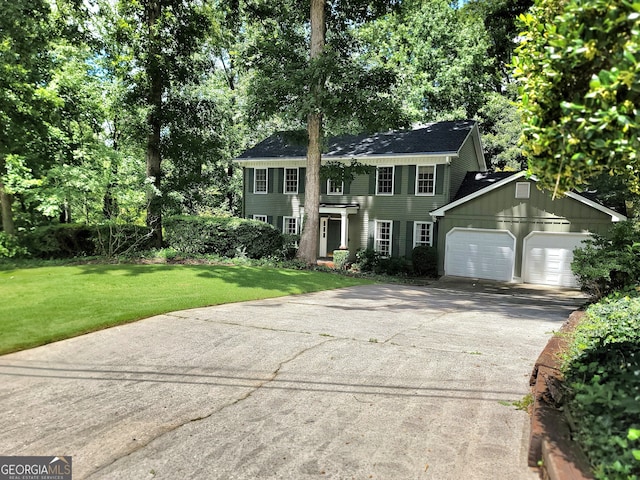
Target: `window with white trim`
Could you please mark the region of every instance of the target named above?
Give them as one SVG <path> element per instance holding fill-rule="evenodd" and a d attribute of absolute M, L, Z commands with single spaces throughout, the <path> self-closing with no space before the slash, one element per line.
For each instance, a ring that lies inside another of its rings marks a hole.
<path fill-rule="evenodd" d="M 268 169 L 264 168 L 256 168 L 254 172 L 254 193 L 259 194 L 266 194 L 268 189 Z"/>
<path fill-rule="evenodd" d="M 299 232 L 299 223 L 297 217 L 283 217 L 283 234 L 297 235 Z"/>
<path fill-rule="evenodd" d="M 414 247 L 421 246 L 433 246 L 433 222 L 425 222 L 415 221 L 414 224 L 414 234 L 413 245 Z"/>
<path fill-rule="evenodd" d="M 377 176 L 376 177 L 376 195 L 393 195 L 394 179 L 394 166 L 381 166 L 376 169 Z"/>
<path fill-rule="evenodd" d="M 416 195 L 435 195 L 435 166 L 417 166 L 416 173 Z"/>
<path fill-rule="evenodd" d="M 330 179 L 328 180 L 327 181 L 327 194 L 332 195 L 342 195 L 344 190 L 344 183 L 342 182 L 337 182 Z"/>
<path fill-rule="evenodd" d="M 298 194 L 298 172 L 299 174 L 298 168 L 284 168 L 284 192 L 282 193 L 289 194 Z"/>
<path fill-rule="evenodd" d="M 376 220 L 375 223 L 374 250 L 384 257 L 391 257 L 392 224 L 392 221 Z"/>
<path fill-rule="evenodd" d="M 267 219 L 267 215 L 263 215 L 255 214 L 253 216 L 253 220 L 261 221 L 266 223 L 268 221 Z"/>
<path fill-rule="evenodd" d="M 516 182 L 515 198 L 524 199 L 526 199 L 530 198 L 530 183 L 528 182 Z"/>

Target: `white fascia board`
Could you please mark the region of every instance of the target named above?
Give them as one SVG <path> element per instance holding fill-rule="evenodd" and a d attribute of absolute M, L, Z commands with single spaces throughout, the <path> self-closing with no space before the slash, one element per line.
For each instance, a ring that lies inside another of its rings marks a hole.
<path fill-rule="evenodd" d="M 449 210 L 481 196 L 487 193 L 525 176 L 526 172 L 522 171 L 499 181 L 492 185 L 486 187 L 466 196 L 430 212 L 430 215 L 434 218 L 444 216 L 445 212 Z"/>
<path fill-rule="evenodd" d="M 604 206 L 587 198 L 573 192 L 567 192 L 565 195 L 570 198 L 583 203 L 593 208 L 611 216 L 613 222 L 618 222 L 627 220 L 627 217 Z"/>
<path fill-rule="evenodd" d="M 355 160 L 363 164 L 378 165 L 400 165 L 421 164 L 432 165 L 449 163 L 451 158 L 459 156 L 457 152 L 440 152 L 436 153 L 396 154 L 369 155 L 363 156 L 322 156 L 322 164 L 332 161 L 347 162 Z M 233 161 L 243 167 L 255 168 L 305 166 L 306 164 L 306 157 L 271 157 L 267 158 L 236 159 Z"/>
<path fill-rule="evenodd" d="M 476 142 L 471 139 L 478 159 L 479 159 L 479 165 L 482 172 L 486 172 L 488 170 L 482 146 L 481 138 L 477 122 L 475 123 L 471 130 L 468 133 L 464 140 L 461 144 L 459 149 L 456 153 L 456 156 L 459 156 L 460 151 L 471 137 L 475 137 Z"/>

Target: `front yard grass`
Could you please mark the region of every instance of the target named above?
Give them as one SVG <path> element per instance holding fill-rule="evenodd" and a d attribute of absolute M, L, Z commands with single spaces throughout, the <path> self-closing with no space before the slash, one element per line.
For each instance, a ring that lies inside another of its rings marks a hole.
<path fill-rule="evenodd" d="M 12 268 L 0 270 L 0 354 L 26 349 L 105 328 L 176 310 L 297 294 L 370 283 L 370 281 L 317 271 L 262 268 L 243 266 L 187 265 L 91 264 L 93 265 L 53 266 L 30 268 Z"/>

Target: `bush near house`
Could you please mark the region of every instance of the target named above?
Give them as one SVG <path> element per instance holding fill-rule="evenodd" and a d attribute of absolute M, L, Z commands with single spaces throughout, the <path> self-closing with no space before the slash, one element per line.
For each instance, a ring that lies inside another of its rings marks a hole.
<path fill-rule="evenodd" d="M 165 240 L 170 247 L 186 255 L 194 255 L 212 254 L 232 258 L 238 256 L 245 256 L 256 259 L 275 254 L 283 249 L 283 236 L 275 227 L 264 222 L 233 217 L 176 216 L 165 220 Z"/>
<path fill-rule="evenodd" d="M 616 291 L 637 284 L 640 279 L 640 222 L 636 220 L 630 220 L 612 225 L 608 233 L 604 235 L 593 234 L 593 238 L 584 242 L 585 246 L 574 251 L 574 259 L 572 263 L 572 269 L 575 274 L 582 289 L 597 299 Z"/>
<path fill-rule="evenodd" d="M 418 246 L 413 249 L 412 256 L 412 263 L 415 274 L 422 276 L 437 277 L 437 252 L 435 247 L 425 246 Z"/>
<path fill-rule="evenodd" d="M 574 331 L 564 367 L 565 384 L 568 388 L 568 400 L 565 406 L 575 439 L 588 457 L 596 479 L 623 480 L 640 479 L 640 296 L 635 292 L 630 295 L 617 294 L 589 307 L 583 320 Z"/>

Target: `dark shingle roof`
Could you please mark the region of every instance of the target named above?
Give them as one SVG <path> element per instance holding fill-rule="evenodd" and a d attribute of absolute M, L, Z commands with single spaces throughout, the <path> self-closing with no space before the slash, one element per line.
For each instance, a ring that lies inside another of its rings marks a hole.
<path fill-rule="evenodd" d="M 423 153 L 430 154 L 458 152 L 464 141 L 476 122 L 469 120 L 464 121 L 451 121 L 435 123 L 413 130 L 379 133 L 371 135 L 343 135 L 327 139 L 326 146 L 323 156 L 328 157 L 340 157 L 401 154 L 418 154 Z M 295 143 L 287 140 L 287 136 L 282 133 L 276 133 L 240 155 L 239 159 L 306 157 L 306 145 Z"/>
<path fill-rule="evenodd" d="M 454 201 L 472 194 L 480 190 L 490 186 L 506 178 L 516 174 L 518 172 L 467 172 L 464 179 L 457 192 L 453 200 Z"/>

